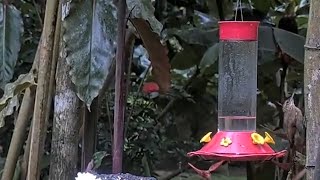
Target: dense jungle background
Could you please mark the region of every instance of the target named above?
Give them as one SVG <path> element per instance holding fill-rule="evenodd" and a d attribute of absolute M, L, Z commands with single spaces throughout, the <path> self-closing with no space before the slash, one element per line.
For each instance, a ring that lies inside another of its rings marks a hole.
<path fill-rule="evenodd" d="M 0 5 L 0 85 L 1 89 L 0 110 L 0 177 L 4 180 L 37 177 L 41 179 L 58 179 L 51 174 L 66 173 L 65 177 L 75 176 L 75 169 L 79 171 L 87 169 L 89 164 L 94 171 L 100 173 L 111 173 L 112 165 L 112 145 L 114 141 L 114 119 L 122 117 L 118 114 L 122 107 L 124 114 L 124 138 L 123 171 L 142 176 L 153 176 L 159 179 L 202 179 L 186 164 L 190 161 L 205 170 L 213 163 L 187 157 L 187 153 L 198 149 L 204 145 L 198 142 L 208 131 L 215 133 L 217 128 L 218 62 L 218 21 L 241 19 L 240 13 L 245 21 L 260 21 L 259 34 L 257 110 L 257 132 L 270 132 L 277 144 L 271 146 L 277 151 L 289 149 L 289 145 L 280 126 L 286 116 L 282 109 L 283 103 L 294 93 L 295 106 L 304 113 L 304 69 L 305 47 L 309 15 L 310 2 L 306 0 L 244 0 L 240 1 L 226 0 L 127 0 L 125 40 L 120 38 L 119 22 L 116 5 L 118 1 L 104 0 L 66 0 L 59 2 L 40 0 L 3 0 Z M 262 180 L 286 179 L 289 170 L 283 170 L 269 162 L 233 163 L 223 165 L 212 175 L 212 179 L 229 180 L 256 179 Z M 298 147 L 295 159 L 298 169 L 295 175 L 302 171 L 306 163 L 306 149 L 303 145 Z M 123 75 L 116 67 L 116 53 L 119 53 L 119 44 L 123 46 L 124 62 L 122 67 Z M 65 165 L 54 165 L 62 161 L 59 153 L 65 153 Z M 123 81 L 116 80 L 117 76 L 121 76 Z M 117 99 L 124 104 L 116 105 Z M 69 92 L 62 96 L 58 93 Z M 286 158 L 280 161 L 286 163 Z"/>

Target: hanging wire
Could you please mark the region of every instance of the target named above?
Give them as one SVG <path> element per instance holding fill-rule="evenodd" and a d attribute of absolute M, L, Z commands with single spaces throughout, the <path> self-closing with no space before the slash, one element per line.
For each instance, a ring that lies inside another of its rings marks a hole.
<path fill-rule="evenodd" d="M 242 8 L 241 3 L 242 5 L 241 0 L 240 1 L 240 7 L 241 19 L 243 22 L 243 15 Z"/>
<path fill-rule="evenodd" d="M 236 7 L 235 18 L 235 22 L 237 20 L 238 10 L 238 6 L 240 9 L 241 22 L 242 20 L 243 22 L 243 14 L 241 5 L 241 3 L 242 5 L 241 0 L 237 0 Z"/>
<path fill-rule="evenodd" d="M 235 11 L 236 9 L 235 16 L 234 22 L 235 20 L 236 22 L 237 16 L 238 9 L 237 11 L 239 4 L 239 0 L 237 0 L 236 7 Z"/>

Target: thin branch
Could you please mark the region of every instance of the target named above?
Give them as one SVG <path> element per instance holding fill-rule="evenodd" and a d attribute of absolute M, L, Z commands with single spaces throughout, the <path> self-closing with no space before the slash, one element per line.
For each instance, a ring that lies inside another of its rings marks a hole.
<path fill-rule="evenodd" d="M 126 31 L 125 46 L 125 55 L 124 60 L 128 60 L 128 66 L 126 80 L 126 93 L 125 98 L 126 100 L 128 96 L 130 91 L 130 86 L 131 82 L 130 79 L 131 75 L 132 59 L 132 53 L 135 40 L 135 36 L 133 32 L 129 29 Z"/>
<path fill-rule="evenodd" d="M 172 106 L 176 100 L 176 98 L 172 98 L 174 99 L 171 99 L 167 105 L 165 107 L 156 118 L 156 122 L 157 121 L 163 117 L 168 111 Z M 193 81 L 198 76 L 200 72 L 198 68 L 197 68 L 196 72 L 193 75 L 187 82 L 184 86 L 183 89 L 186 90 Z"/>
<path fill-rule="evenodd" d="M 26 180 L 28 168 L 29 156 L 30 152 L 31 140 L 32 128 L 30 125 L 30 127 L 27 140 L 26 143 L 24 151 L 23 158 L 21 165 L 21 171 L 20 180 Z"/>
<path fill-rule="evenodd" d="M 34 5 L 37 16 L 38 16 L 41 27 L 42 29 L 43 25 L 43 22 L 41 16 L 41 15 L 37 6 L 37 2 L 36 4 L 35 0 L 32 0 L 33 5 Z"/>
<path fill-rule="evenodd" d="M 141 81 L 140 82 L 138 89 L 138 90 L 135 95 L 133 101 L 132 106 L 131 106 L 127 121 L 126 120 L 125 130 L 124 137 L 126 137 L 127 131 L 130 121 L 134 108 L 135 108 L 136 102 L 138 99 L 139 94 L 141 91 L 142 86 L 144 81 L 145 81 L 146 78 L 148 73 L 145 73 Z M 147 72 L 149 72 L 150 67 L 151 69 L 151 64 L 150 64 L 147 69 Z"/>
<path fill-rule="evenodd" d="M 109 125 L 109 129 L 111 136 L 111 144 L 113 144 L 113 138 L 114 136 L 112 128 L 113 124 L 111 117 L 111 114 L 109 104 L 109 95 L 107 92 L 106 97 L 106 106 L 108 121 Z"/>

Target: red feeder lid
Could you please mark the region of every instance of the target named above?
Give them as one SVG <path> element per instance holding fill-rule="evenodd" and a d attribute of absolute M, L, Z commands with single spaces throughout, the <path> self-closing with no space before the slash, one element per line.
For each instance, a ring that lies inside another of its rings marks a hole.
<path fill-rule="evenodd" d="M 257 40 L 258 32 L 259 21 L 220 21 L 219 24 L 219 32 L 220 40 L 230 40 L 249 41 L 255 41 Z"/>
<path fill-rule="evenodd" d="M 266 142 L 262 145 L 257 144 L 253 144 L 253 141 L 251 137 L 252 132 L 234 132 L 218 131 L 213 137 L 211 141 L 204 146 L 198 151 L 188 153 L 188 156 L 192 157 L 193 156 L 198 156 L 206 160 L 215 160 L 238 161 L 247 161 L 270 160 L 277 157 L 281 157 L 285 155 L 286 151 L 275 152 Z M 227 146 L 220 145 L 223 138 L 229 138 L 233 142 Z"/>

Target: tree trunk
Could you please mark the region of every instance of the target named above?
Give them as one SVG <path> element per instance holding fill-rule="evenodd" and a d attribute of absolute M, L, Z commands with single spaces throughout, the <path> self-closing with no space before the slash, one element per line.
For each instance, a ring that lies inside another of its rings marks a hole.
<path fill-rule="evenodd" d="M 306 144 L 307 152 L 307 159 L 306 164 L 307 170 L 307 180 L 314 180 L 314 169 L 316 165 L 316 156 L 316 151 L 319 146 L 319 142 L 320 134 L 319 130 L 320 128 L 320 27 L 319 29 L 320 23 L 320 0 L 312 0 L 310 3 L 310 8 L 309 21 L 306 42 L 305 46 L 304 75 L 304 82 L 305 112 L 307 123 L 307 140 Z"/>
<path fill-rule="evenodd" d="M 54 100 L 54 117 L 53 121 L 52 144 L 51 152 L 50 173 L 50 180 L 66 180 L 75 179 L 77 171 L 78 153 L 79 130 L 81 125 L 80 116 L 80 101 L 77 96 L 72 87 L 72 83 L 68 73 L 70 69 L 66 62 L 64 45 L 62 40 L 59 45 L 61 45 L 57 67 L 56 78 L 56 90 Z"/>
<path fill-rule="evenodd" d="M 315 166 L 314 179 L 315 180 L 320 180 L 320 150 L 319 145 L 317 151 L 316 162 L 317 162 Z"/>

